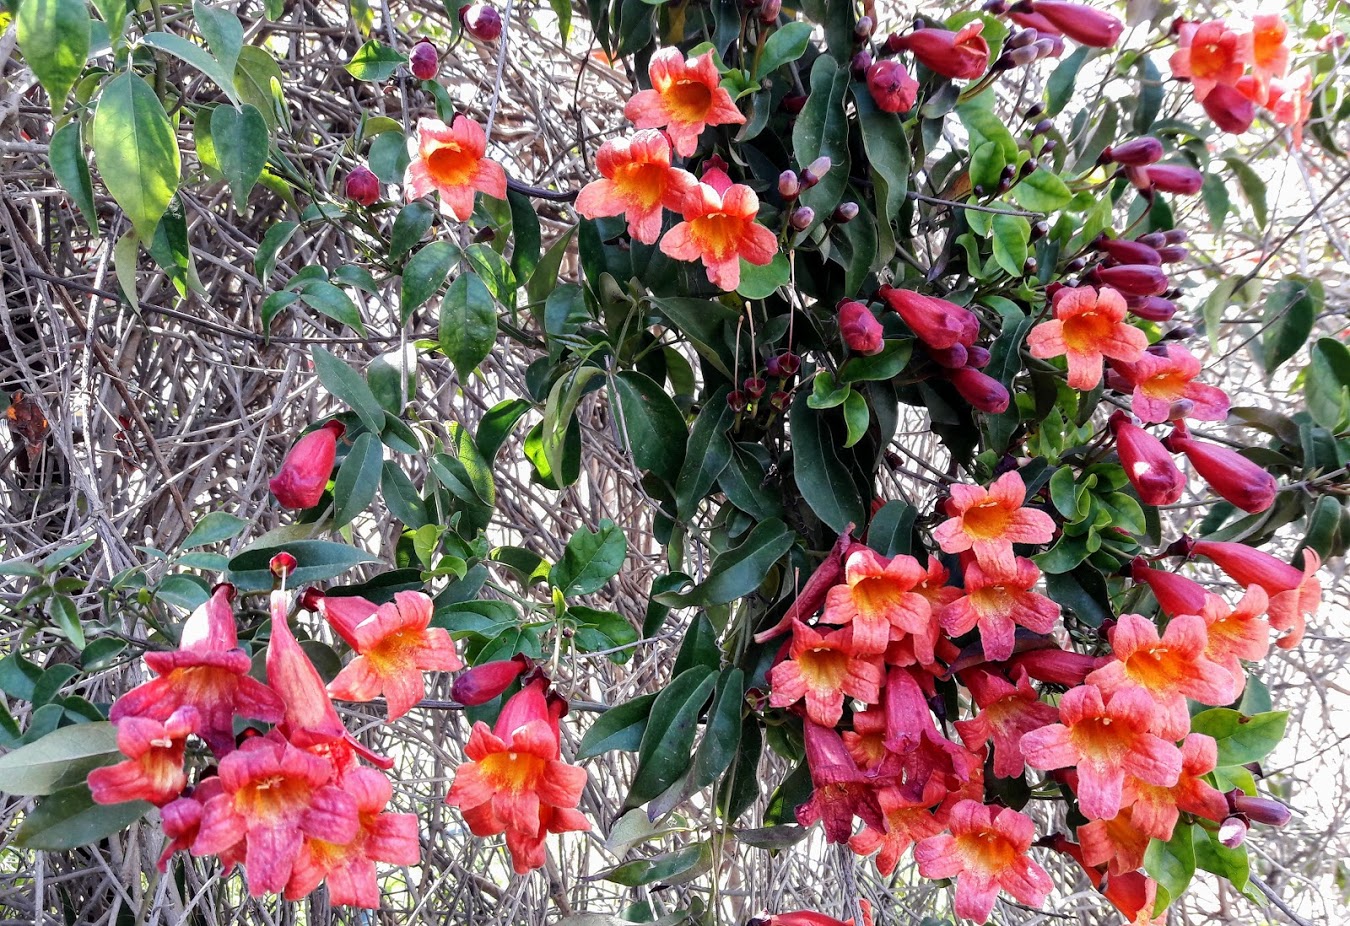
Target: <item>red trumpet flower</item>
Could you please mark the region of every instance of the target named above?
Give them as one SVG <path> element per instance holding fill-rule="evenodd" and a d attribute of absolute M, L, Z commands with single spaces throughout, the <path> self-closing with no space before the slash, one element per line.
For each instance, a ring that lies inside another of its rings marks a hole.
<path fill-rule="evenodd" d="M 942 76 L 959 79 L 979 78 L 987 70 L 990 51 L 987 43 L 981 35 L 985 23 L 977 18 L 956 31 L 934 28 L 922 28 L 903 36 L 893 37 L 891 44 L 898 50 L 909 50 L 920 63 Z"/>
<path fill-rule="evenodd" d="M 331 474 L 336 454 L 336 443 L 346 430 L 341 422 L 331 421 L 301 437 L 289 451 L 279 471 L 269 482 L 269 488 L 283 508 L 304 510 L 318 504 Z"/>

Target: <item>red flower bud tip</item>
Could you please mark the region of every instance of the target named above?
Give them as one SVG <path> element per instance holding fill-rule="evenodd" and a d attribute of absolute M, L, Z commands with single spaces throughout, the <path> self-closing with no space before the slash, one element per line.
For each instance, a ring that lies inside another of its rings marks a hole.
<path fill-rule="evenodd" d="M 1019 8 L 1014 8 L 1007 13 L 1014 23 L 1028 30 L 1034 30 L 1038 35 L 1038 42 L 1041 38 L 1050 37 L 1056 37 L 1061 34 L 1059 29 L 1045 17 Z"/>
<path fill-rule="evenodd" d="M 1038 48 L 1034 45 L 1012 49 L 1000 55 L 994 66 L 995 71 L 1004 71 L 1026 66 L 1036 60 L 1041 56 Z"/>
<path fill-rule="evenodd" d="M 952 371 L 947 375 L 958 393 L 976 409 L 991 414 L 1000 414 L 1008 409 L 1010 402 L 1010 394 L 1003 384 L 978 370 L 969 367 Z"/>
<path fill-rule="evenodd" d="M 1203 108 L 1220 130 L 1230 134 L 1241 134 L 1249 129 L 1255 118 L 1256 112 L 1255 104 L 1236 89 L 1224 83 L 1217 83 L 1202 101 Z"/>
<path fill-rule="evenodd" d="M 782 7 L 782 0 L 765 0 L 760 9 L 759 16 L 761 22 L 767 25 L 775 24 L 781 13 Z"/>
<path fill-rule="evenodd" d="M 767 389 L 767 383 L 763 378 L 757 377 L 751 377 L 744 380 L 743 387 L 745 393 L 752 399 L 759 399 Z"/>
<path fill-rule="evenodd" d="M 983 75 L 988 66 L 990 50 L 981 33 L 985 23 L 978 19 L 966 24 L 958 31 L 933 28 L 920 28 L 909 34 L 888 40 L 888 47 L 893 43 L 897 50 L 909 50 L 920 63 L 942 76 L 958 79 L 973 79 Z"/>
<path fill-rule="evenodd" d="M 972 311 L 949 302 L 910 291 L 883 286 L 878 295 L 899 314 L 907 326 L 930 348 L 944 349 L 958 343 L 968 347 L 972 345 L 979 333 L 979 321 Z"/>
<path fill-rule="evenodd" d="M 919 84 L 898 60 L 886 59 L 875 63 L 867 70 L 866 81 L 869 92 L 878 109 L 885 112 L 896 113 L 906 112 L 914 106 L 918 96 Z"/>
<path fill-rule="evenodd" d="M 794 171 L 786 170 L 780 174 L 778 182 L 778 190 L 780 195 L 786 200 L 791 200 L 796 198 L 801 192 L 801 185 L 798 176 Z"/>
<path fill-rule="evenodd" d="M 789 221 L 792 228 L 799 231 L 804 230 L 810 226 L 814 221 L 816 215 L 813 208 L 806 206 L 801 206 L 794 209 L 790 214 Z"/>
<path fill-rule="evenodd" d="M 1065 46 L 1062 37 L 1055 35 L 1050 35 L 1037 40 L 1033 47 L 1037 50 L 1038 58 L 1049 58 L 1058 59 L 1064 54 Z"/>
<path fill-rule="evenodd" d="M 454 701 L 467 706 L 477 706 L 492 700 L 504 692 L 515 680 L 532 667 L 532 661 L 525 654 L 518 654 L 510 659 L 486 663 L 469 669 L 455 679 L 451 691 L 451 696 Z"/>
<path fill-rule="evenodd" d="M 409 57 L 409 68 L 414 77 L 420 80 L 431 80 L 436 77 L 439 69 L 439 55 L 436 47 L 429 39 L 422 39 L 413 48 Z"/>
<path fill-rule="evenodd" d="M 791 630 L 796 622 L 808 620 L 823 607 L 830 589 L 845 581 L 845 557 L 852 543 L 851 528 L 839 534 L 833 547 L 804 583 L 797 597 L 777 624 L 754 635 L 755 642 L 763 643 Z M 786 402 L 786 395 L 776 392 L 775 398 L 781 394 Z"/>
<path fill-rule="evenodd" d="M 863 355 L 870 355 L 878 353 L 883 349 L 883 331 L 880 323 L 865 304 L 855 301 L 847 301 L 840 306 L 838 312 L 838 321 L 841 338 L 850 350 Z"/>
<path fill-rule="evenodd" d="M 1069 38 L 1083 45 L 1102 48 L 1109 48 L 1115 45 L 1124 29 L 1124 23 L 1113 15 L 1084 5 L 1060 0 L 1032 0 L 1030 5 L 1033 13 L 1038 14 Z"/>
<path fill-rule="evenodd" d="M 1175 304 L 1169 300 L 1156 295 L 1144 297 L 1133 297 L 1127 296 L 1127 304 L 1129 311 L 1137 317 L 1150 321 L 1161 322 L 1171 319 L 1177 311 Z"/>
<path fill-rule="evenodd" d="M 336 455 L 336 441 L 345 431 L 345 426 L 336 421 L 331 421 L 301 437 L 290 450 L 277 474 L 269 482 L 269 488 L 282 507 L 289 509 L 303 509 L 312 507 L 320 501 L 331 473 Z"/>
<path fill-rule="evenodd" d="M 1217 833 L 1218 842 L 1228 849 L 1237 849 L 1245 840 L 1249 828 L 1247 822 L 1240 816 L 1231 816 L 1222 821 Z"/>
<path fill-rule="evenodd" d="M 1106 160 L 1127 166 L 1144 166 L 1154 164 L 1162 158 L 1164 151 L 1161 141 L 1151 136 L 1143 136 L 1119 145 L 1107 148 L 1103 155 Z"/>
<path fill-rule="evenodd" d="M 1098 248 L 1119 264 L 1145 264 L 1157 266 L 1162 262 L 1157 249 L 1137 240 L 1114 239 L 1100 238 L 1096 243 Z"/>
<path fill-rule="evenodd" d="M 1037 649 L 1013 654 L 1009 668 L 1022 668 L 1030 677 L 1039 681 L 1071 686 L 1082 685 L 1088 674 L 1100 665 L 1110 661 L 1109 657 L 1098 658 L 1084 654 L 1058 649 Z"/>
<path fill-rule="evenodd" d="M 747 402 L 745 394 L 738 390 L 728 392 L 727 399 L 727 404 L 734 412 L 739 413 L 745 409 Z"/>
<path fill-rule="evenodd" d="M 370 206 L 380 198 L 380 182 L 374 173 L 363 165 L 355 168 L 345 179 L 344 190 L 347 198 L 363 206 Z"/>
<path fill-rule="evenodd" d="M 495 7 L 485 3 L 476 3 L 460 8 L 459 14 L 462 26 L 473 37 L 484 42 L 491 42 L 499 39 L 502 29 L 502 19 Z"/>
<path fill-rule="evenodd" d="M 1137 557 L 1131 565 L 1130 576 L 1134 582 L 1147 584 L 1164 612 L 1171 616 L 1203 614 L 1207 595 L 1203 586 L 1177 573 L 1151 568 L 1142 557 Z"/>
<path fill-rule="evenodd" d="M 800 368 L 801 362 L 799 356 L 790 351 L 786 351 L 777 357 L 782 377 L 789 378 L 796 374 Z"/>
<path fill-rule="evenodd" d="M 1185 478 L 1165 446 L 1159 439 L 1128 420 L 1122 412 L 1112 417 L 1110 424 L 1117 441 L 1117 449 L 1128 479 L 1144 503 L 1155 506 L 1173 504 L 1181 498 L 1185 487 Z"/>
<path fill-rule="evenodd" d="M 852 201 L 840 203 L 831 214 L 831 221 L 836 224 L 846 224 L 856 218 L 860 210 L 858 204 Z"/>
<path fill-rule="evenodd" d="M 1177 245 L 1170 245 L 1158 249 L 1157 252 L 1163 264 L 1183 262 L 1188 258 L 1189 253 L 1187 248 Z"/>
<path fill-rule="evenodd" d="M 1125 264 L 1117 266 L 1097 268 L 1094 272 L 1095 279 L 1102 284 L 1115 289 L 1126 295 L 1148 296 L 1161 294 L 1167 290 L 1169 284 L 1167 276 L 1159 267 L 1145 264 Z"/>
<path fill-rule="evenodd" d="M 1200 192 L 1204 181 L 1203 175 L 1196 169 L 1185 165 L 1167 164 L 1153 164 L 1146 167 L 1134 168 L 1129 173 L 1130 180 L 1138 188 L 1144 190 L 1152 190 L 1179 195 L 1194 195 Z"/>
<path fill-rule="evenodd" d="M 294 572 L 298 565 L 296 558 L 288 552 L 283 551 L 273 556 L 269 562 L 269 568 L 272 574 L 284 582 L 287 576 Z"/>
<path fill-rule="evenodd" d="M 1276 827 L 1282 827 L 1290 821 L 1292 814 L 1290 808 L 1277 800 L 1239 793 L 1232 798 L 1235 809 L 1254 822 Z"/>
<path fill-rule="evenodd" d="M 1196 471 L 1221 497 L 1245 511 L 1255 513 L 1266 510 L 1273 502 L 1278 489 L 1275 478 L 1268 472 L 1234 450 L 1190 438 L 1181 424 L 1168 439 L 1172 449 L 1184 453 Z"/>
<path fill-rule="evenodd" d="M 991 354 L 989 350 L 983 347 L 977 346 L 971 346 L 966 349 L 967 353 L 967 365 L 977 369 L 982 369 L 990 363 L 991 359 Z"/>
<path fill-rule="evenodd" d="M 326 596 L 323 590 L 316 587 L 310 586 L 301 591 L 298 597 L 298 604 L 300 608 L 310 612 L 319 612 L 322 603 Z"/>
<path fill-rule="evenodd" d="M 944 368 L 955 370 L 963 368 L 969 365 L 969 355 L 967 349 L 959 343 L 945 349 L 927 348 L 927 352 L 933 361 Z"/>

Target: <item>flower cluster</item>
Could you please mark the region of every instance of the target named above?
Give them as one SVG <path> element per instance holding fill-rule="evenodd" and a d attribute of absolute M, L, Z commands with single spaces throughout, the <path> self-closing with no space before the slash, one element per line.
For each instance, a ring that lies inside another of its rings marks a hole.
<path fill-rule="evenodd" d="M 1251 127 L 1258 107 L 1266 109 L 1275 123 L 1290 128 L 1295 148 L 1301 145 L 1303 127 L 1311 113 L 1312 71 L 1306 67 L 1290 73 L 1291 50 L 1288 46 L 1288 25 L 1278 13 L 1256 14 L 1249 23 L 1233 28 L 1225 20 L 1191 21 L 1179 20 L 1172 28 L 1178 36 L 1178 47 L 1169 60 L 1174 77 L 1191 81 L 1195 98 L 1220 130 L 1239 135 Z"/>

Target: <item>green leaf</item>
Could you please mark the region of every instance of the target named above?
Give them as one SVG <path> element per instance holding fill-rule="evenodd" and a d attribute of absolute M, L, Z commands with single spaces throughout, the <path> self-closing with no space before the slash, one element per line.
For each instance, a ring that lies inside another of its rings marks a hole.
<path fill-rule="evenodd" d="M 552 567 L 549 578 L 550 584 L 561 591 L 565 597 L 596 593 L 619 571 L 627 554 L 627 542 L 624 532 L 611 521 L 606 519 L 601 521 L 598 531 L 592 532 L 583 526 L 576 531 L 568 541 L 562 559 Z"/>
<path fill-rule="evenodd" d="M 379 434 L 383 428 L 385 413 L 364 378 L 358 373 L 323 347 L 314 344 L 311 348 L 311 356 L 317 376 L 326 390 L 336 398 L 348 405 L 357 415 L 369 431 Z"/>
<path fill-rule="evenodd" d="M 816 216 L 812 229 L 824 221 L 843 198 L 850 170 L 849 134 L 844 98 L 849 85 L 849 69 L 828 55 L 822 54 L 815 59 L 810 74 L 810 87 L 806 105 L 796 119 L 792 133 L 793 152 L 799 166 L 803 169 L 820 156 L 829 156 L 832 167 L 816 185 L 801 196 L 800 202 L 814 210 Z"/>
<path fill-rule="evenodd" d="M 883 556 L 892 557 L 898 554 L 911 555 L 914 525 L 918 516 L 918 511 L 914 506 L 898 501 L 889 501 L 872 517 L 867 534 L 868 545 Z"/>
<path fill-rule="evenodd" d="M 301 301 L 328 317 L 361 333 L 365 334 L 365 329 L 358 306 L 343 290 L 326 280 L 316 280 L 306 283 L 300 293 Z"/>
<path fill-rule="evenodd" d="M 379 135 L 372 141 L 367 160 L 368 168 L 384 183 L 403 183 L 406 170 L 411 160 L 407 147 L 407 141 L 402 132 L 387 132 Z M 430 210 L 424 203 L 418 203 L 419 208 Z"/>
<path fill-rule="evenodd" d="M 648 377 L 636 371 L 623 371 L 611 379 L 611 402 L 617 407 L 618 423 L 625 442 L 638 468 L 651 473 L 674 485 L 685 459 L 688 434 L 683 415 L 664 389 Z"/>
<path fill-rule="evenodd" d="M 576 761 L 582 761 L 613 750 L 636 751 L 640 747 L 656 694 L 641 696 L 612 707 L 603 713 L 583 735 L 576 753 Z"/>
<path fill-rule="evenodd" d="M 1073 94 L 1078 73 L 1084 63 L 1093 50 L 1085 45 L 1062 60 L 1052 73 L 1047 82 L 1047 105 L 1045 115 L 1052 118 L 1063 110 Z"/>
<path fill-rule="evenodd" d="M 52 595 L 48 605 L 49 613 L 57 629 L 78 649 L 83 649 L 85 641 L 84 631 L 79 618 L 78 609 L 74 601 L 68 596 L 62 594 Z"/>
<path fill-rule="evenodd" d="M 128 645 L 126 641 L 112 637 L 101 637 L 90 642 L 81 653 L 80 660 L 82 668 L 91 672 L 107 668 L 126 650 Z"/>
<path fill-rule="evenodd" d="M 712 867 L 713 855 L 711 844 L 705 840 L 647 859 L 638 859 L 625 863 L 594 877 L 602 877 L 606 880 L 630 887 L 659 883 L 665 886 L 675 886 L 686 883 L 702 875 Z M 561 921 L 559 926 L 570 926 L 565 921 Z M 618 923 L 628 922 L 620 919 Z"/>
<path fill-rule="evenodd" d="M 755 78 L 771 73 L 786 64 L 802 57 L 806 50 L 813 30 L 812 24 L 804 21 L 793 21 L 785 24 L 775 30 L 766 41 L 756 63 L 754 74 Z"/>
<path fill-rule="evenodd" d="M 1276 285 L 1266 299 L 1262 320 L 1262 350 L 1263 366 L 1268 376 L 1301 349 L 1310 335 L 1316 318 L 1324 307 L 1324 289 L 1319 281 L 1307 277 L 1291 276 Z"/>
<path fill-rule="evenodd" d="M 796 536 L 780 519 L 771 518 L 756 525 L 739 545 L 718 555 L 713 561 L 706 579 L 691 593 L 691 597 L 703 604 L 712 605 L 728 603 L 750 594 L 762 584 L 768 572 L 790 549 Z"/>
<path fill-rule="evenodd" d="M 1317 424 L 1334 431 L 1339 429 L 1350 416 L 1350 351 L 1339 339 L 1327 337 L 1318 340 L 1313 346 L 1304 384 L 1305 394 L 1309 413 Z"/>
<path fill-rule="evenodd" d="M 697 729 L 698 718 L 716 685 L 717 675 L 708 666 L 692 666 L 677 677 L 656 696 L 639 750 L 638 763 L 630 789 L 623 806 L 627 809 L 641 805 L 660 795 L 688 770 L 692 761 L 692 748 Z"/>
<path fill-rule="evenodd" d="M 347 524 L 372 503 L 380 484 L 383 464 L 383 448 L 375 434 L 367 432 L 358 436 L 338 471 L 333 487 L 334 509 L 334 527 L 339 528 Z"/>
<path fill-rule="evenodd" d="M 1257 225 L 1264 229 L 1268 222 L 1268 210 L 1266 185 L 1257 172 L 1241 157 L 1230 155 L 1223 159 L 1237 177 L 1239 185 L 1244 197 L 1252 209 Z"/>
<path fill-rule="evenodd" d="M 109 44 L 115 49 L 119 45 L 124 30 L 128 7 L 127 0 L 93 0 L 93 5 L 107 26 Z"/>
<path fill-rule="evenodd" d="M 345 68 L 356 80 L 382 82 L 391 78 L 400 65 L 408 61 L 406 55 L 371 39 L 361 46 Z"/>
<path fill-rule="evenodd" d="M 12 795 L 45 795 L 64 787 L 81 782 L 90 770 L 120 761 L 123 757 L 118 750 L 116 728 L 107 721 L 79 724 L 60 728 L 25 746 L 0 756 L 0 790 Z"/>
<path fill-rule="evenodd" d="M 193 0 L 192 6 L 196 27 L 205 40 L 227 74 L 233 75 L 243 44 L 244 34 L 242 26 L 237 16 L 228 10 L 209 6 L 199 0 Z"/>
<path fill-rule="evenodd" d="M 1192 824 L 1177 823 L 1170 841 L 1152 839 L 1145 854 L 1144 867 L 1147 874 L 1158 882 L 1157 899 L 1154 906 L 1154 914 L 1159 913 L 1184 892 L 1194 875 L 1196 864 Z"/>
<path fill-rule="evenodd" d="M 1215 708 L 1204 711 L 1192 718 L 1192 731 L 1205 734 L 1214 738 L 1218 745 L 1218 766 L 1235 766 L 1262 761 L 1283 738 L 1288 716 L 1284 711 L 1260 713 L 1249 717 L 1229 708 Z"/>
<path fill-rule="evenodd" d="M 260 177 L 268 159 L 270 139 L 267 123 L 259 110 L 251 104 L 244 104 L 241 111 L 228 106 L 218 106 L 213 110 L 210 123 L 211 134 L 220 170 L 230 187 L 236 209 L 242 211 L 246 205 L 249 194 Z"/>
<path fill-rule="evenodd" d="M 1064 466 L 1057 469 L 1049 480 L 1050 497 L 1056 509 L 1067 519 L 1071 522 L 1077 520 L 1079 516 L 1078 508 L 1077 487 L 1075 481 L 1075 473 L 1072 467 Z"/>
<path fill-rule="evenodd" d="M 677 516 L 686 521 L 696 509 L 699 502 L 709 493 L 731 458 L 731 444 L 727 432 L 735 416 L 727 402 L 730 386 L 723 386 L 709 398 L 699 413 L 690 432 L 686 456 L 675 485 Z"/>
<path fill-rule="evenodd" d="M 1219 843 L 1217 831 L 1210 831 L 1202 826 L 1194 826 L 1193 830 L 1195 857 L 1197 868 L 1213 873 L 1227 880 L 1240 891 L 1246 889 L 1250 876 L 1250 861 L 1246 845 L 1229 848 Z"/>
<path fill-rule="evenodd" d="M 770 263 L 763 265 L 752 264 L 741 258 L 740 263 L 740 281 L 736 292 L 748 299 L 765 299 L 769 297 L 781 287 L 787 285 L 790 275 L 790 269 L 786 255 L 780 252 L 776 254 Z"/>
<path fill-rule="evenodd" d="M 153 805 L 142 800 L 110 805 L 96 804 L 87 785 L 82 783 L 52 793 L 38 803 L 15 833 L 15 843 L 25 848 L 50 851 L 63 851 L 94 843 L 125 829 L 152 809 Z"/>
<path fill-rule="evenodd" d="M 234 74 L 202 47 L 179 35 L 167 32 L 153 32 L 144 36 L 142 40 L 145 44 L 174 56 L 188 64 L 212 80 L 236 106 L 240 103 L 240 97 L 234 85 Z"/>
<path fill-rule="evenodd" d="M 426 506 L 413 482 L 393 460 L 384 461 L 382 468 L 381 491 L 386 505 L 392 514 L 408 527 L 415 530 L 429 524 Z"/>
<path fill-rule="evenodd" d="M 875 355 L 853 357 L 847 360 L 839 371 L 839 382 L 844 384 L 860 382 L 888 380 L 894 378 L 906 368 L 911 357 L 914 342 L 908 339 L 902 340 L 884 341 L 882 351 Z"/>
<path fill-rule="evenodd" d="M 837 532 L 843 532 L 850 524 L 859 525 L 864 522 L 864 505 L 856 484 L 835 450 L 838 442 L 829 423 L 828 414 L 811 409 L 807 404 L 807 395 L 802 391 L 793 402 L 790 414 L 790 426 L 794 453 L 793 476 L 798 489 L 812 511 L 828 526 Z"/>
<path fill-rule="evenodd" d="M 426 202 L 416 201 L 402 208 L 396 218 L 390 234 L 389 245 L 389 255 L 391 260 L 397 260 L 416 246 L 431 226 L 435 217 L 435 212 Z"/>
<path fill-rule="evenodd" d="M 1024 217 L 1000 214 L 994 217 L 992 221 L 993 238 L 992 243 L 994 257 L 999 266 L 1012 277 L 1017 278 L 1022 276 L 1026 262 L 1031 229 L 1029 222 Z"/>
<path fill-rule="evenodd" d="M 268 49 L 255 45 L 246 45 L 241 48 L 234 72 L 233 84 L 240 102 L 252 104 L 261 112 L 270 127 L 275 128 L 279 125 L 273 88 L 274 81 L 279 89 L 285 80 L 278 64 Z"/>
<path fill-rule="evenodd" d="M 53 134 L 50 141 L 48 155 L 53 174 L 83 215 L 89 229 L 98 234 L 98 217 L 94 199 L 90 171 L 81 141 L 80 122 L 73 120 L 64 125 Z"/>
<path fill-rule="evenodd" d="M 24 0 L 18 6 L 15 23 L 17 41 L 26 62 L 48 94 L 53 114 L 61 113 L 70 90 L 83 70 L 90 50 L 91 18 L 84 0 Z"/>
<path fill-rule="evenodd" d="M 204 581 L 197 577 L 181 573 L 166 575 L 155 590 L 155 597 L 190 612 L 195 610 L 209 599 L 209 591 Z"/>
<path fill-rule="evenodd" d="M 970 136 L 970 146 L 972 151 L 987 142 L 993 142 L 998 145 L 1005 163 L 1014 163 L 1018 153 L 1018 145 L 1008 128 L 993 110 L 993 91 L 985 91 L 973 99 L 956 107 L 956 113 Z"/>
<path fill-rule="evenodd" d="M 93 146 L 100 174 L 109 192 L 126 213 L 141 239 L 150 241 L 178 186 L 181 163 L 175 132 L 165 110 L 151 87 L 135 73 L 128 71 L 108 82 L 100 96 L 93 124 L 94 131 Z"/>
<path fill-rule="evenodd" d="M 226 580 L 235 585 L 241 593 L 268 591 L 273 587 L 273 577 L 268 564 L 273 555 L 285 551 L 297 558 L 297 569 L 288 575 L 288 582 L 296 587 L 333 578 L 362 563 L 377 562 L 364 551 L 348 545 L 325 540 L 300 540 L 278 543 L 275 538 L 263 537 L 231 559 Z"/>
<path fill-rule="evenodd" d="M 496 307 L 490 292 L 478 275 L 467 270 L 454 280 L 442 301 L 439 323 L 438 338 L 440 347 L 453 363 L 461 381 L 467 380 L 491 352 L 497 336 L 497 320 Z"/>
<path fill-rule="evenodd" d="M 266 283 L 275 268 L 279 251 L 290 239 L 299 228 L 299 223 L 292 221 L 283 221 L 270 225 L 258 246 L 254 260 L 255 274 L 262 283 Z"/>
<path fill-rule="evenodd" d="M 693 767 L 689 782 L 691 789 L 699 790 L 714 782 L 730 765 L 740 746 L 742 723 L 742 712 L 745 702 L 745 682 L 743 669 L 727 668 L 719 677 L 714 705 L 709 714 L 704 734 L 695 753 Z"/>
<path fill-rule="evenodd" d="M 1060 572 L 1053 573 L 1049 570 L 1056 565 L 1038 556 L 1035 560 L 1046 572 L 1046 584 L 1049 597 L 1072 611 L 1079 620 L 1091 627 L 1099 627 L 1107 620 L 1113 617 L 1104 579 L 1097 570 L 1085 564 L 1075 566 Z M 1056 546 L 1056 550 L 1069 538 L 1065 536 Z M 1042 556 L 1054 555 L 1055 550 Z M 1082 550 L 1084 558 L 1089 551 Z"/>
<path fill-rule="evenodd" d="M 248 526 L 249 521 L 223 511 L 212 511 L 202 517 L 193 527 L 189 534 L 180 545 L 180 549 L 191 549 L 209 545 L 236 537 Z"/>
<path fill-rule="evenodd" d="M 1014 200 L 1026 210 L 1047 213 L 1061 209 L 1068 205 L 1074 196 L 1062 179 L 1049 169 L 1043 167 L 1034 170 L 1013 187 L 1011 192 Z M 994 219 L 996 228 L 1001 216 Z"/>
<path fill-rule="evenodd" d="M 842 409 L 846 426 L 847 436 L 844 444 L 846 448 L 855 446 L 865 435 L 870 419 L 870 413 L 866 400 L 860 392 L 850 391 L 843 402 Z"/>
<path fill-rule="evenodd" d="M 522 398 L 506 399 L 496 404 L 484 414 L 480 420 L 476 438 L 479 451 L 483 458 L 489 461 L 494 459 L 516 425 L 533 407 L 531 403 Z"/>

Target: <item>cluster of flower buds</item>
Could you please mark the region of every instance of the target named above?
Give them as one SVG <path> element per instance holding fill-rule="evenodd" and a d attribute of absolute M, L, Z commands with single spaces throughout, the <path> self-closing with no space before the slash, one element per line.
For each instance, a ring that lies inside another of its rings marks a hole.
<path fill-rule="evenodd" d="M 767 357 L 763 372 L 744 378 L 740 389 L 731 391 L 727 397 L 728 406 L 739 415 L 754 404 L 755 409 L 770 387 L 770 380 L 773 380 L 774 391 L 769 395 L 767 406 L 778 412 L 786 408 L 790 397 L 786 390 L 788 381 L 792 379 L 800 368 L 800 358 L 793 352 L 788 351 Z"/>
<path fill-rule="evenodd" d="M 980 411 L 997 414 L 1007 410 L 1011 395 L 1003 384 L 981 371 L 990 361 L 989 350 L 975 343 L 980 334 L 980 322 L 974 312 L 950 302 L 883 284 L 877 295 L 897 313 L 924 347 L 929 357 L 963 398 Z"/>
<path fill-rule="evenodd" d="M 1177 308 L 1173 298 L 1178 292 L 1170 287 L 1170 281 L 1162 266 L 1183 261 L 1189 256 L 1184 244 L 1188 237 L 1183 230 L 1175 229 L 1164 232 L 1149 232 L 1130 239 L 1108 237 L 1104 232 L 1091 244 L 1102 256 L 1102 261 L 1084 277 L 1086 282 L 1111 286 L 1123 295 L 1129 312 L 1139 318 L 1156 322 L 1167 321 L 1175 315 Z"/>
<path fill-rule="evenodd" d="M 1012 32 L 1004 43 L 1004 49 L 993 65 L 994 71 L 1004 71 L 1024 67 L 1044 58 L 1058 58 L 1062 56 L 1065 47 L 1062 37 L 1056 33 L 1042 34 L 1037 28 L 1024 28 Z"/>
<path fill-rule="evenodd" d="M 1159 140 L 1151 136 L 1142 136 L 1120 145 L 1107 147 L 1100 157 L 1101 163 L 1114 163 L 1121 166 L 1130 182 L 1139 190 L 1148 193 L 1155 191 L 1179 195 L 1194 195 L 1200 192 L 1205 177 L 1196 169 L 1187 165 L 1158 163 L 1164 155 L 1164 148 Z"/>

